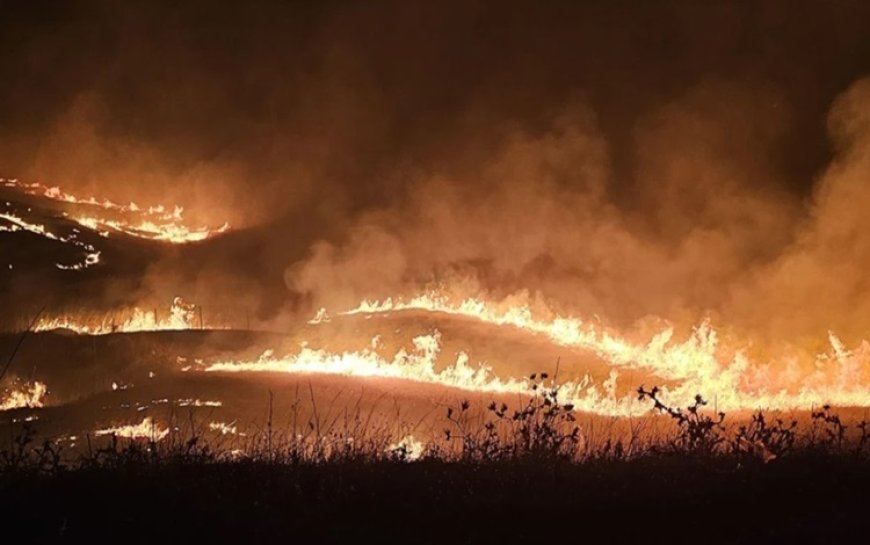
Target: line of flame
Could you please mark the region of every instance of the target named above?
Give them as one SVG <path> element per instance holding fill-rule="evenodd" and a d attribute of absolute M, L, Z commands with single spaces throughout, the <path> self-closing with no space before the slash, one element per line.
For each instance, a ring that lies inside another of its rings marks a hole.
<path fill-rule="evenodd" d="M 664 328 L 645 343 L 633 343 L 620 335 L 574 317 L 556 316 L 550 320 L 535 319 L 529 305 L 493 305 L 471 297 L 456 304 L 434 291 L 406 300 L 363 301 L 356 307 L 339 315 L 370 315 L 411 310 L 441 313 L 473 319 L 499 326 L 511 326 L 533 334 L 545 336 L 555 344 L 591 352 L 614 369 L 609 380 L 615 383 L 618 369 L 646 369 L 662 379 L 677 382 L 670 390 L 670 398 L 684 404 L 697 393 L 716 398 L 718 407 L 730 410 L 765 408 L 770 409 L 804 409 L 827 403 L 845 406 L 870 406 L 870 343 L 863 341 L 853 350 L 848 350 L 833 332 L 828 333 L 829 353 L 808 356 L 804 362 L 795 358 L 779 362 L 751 362 L 743 351 L 737 350 L 730 356 L 720 355 L 718 335 L 708 320 L 694 328 L 689 338 L 681 342 L 675 341 L 673 328 Z M 592 401 L 594 412 L 621 412 L 629 406 L 626 399 L 613 401 L 614 385 L 603 383 L 606 397 Z M 328 314 L 322 308 L 310 323 L 314 324 L 330 320 Z M 582 406 L 589 406 L 590 402 L 574 399 Z"/>
<path fill-rule="evenodd" d="M 133 309 L 132 314 L 120 323 L 116 323 L 107 318 L 97 321 L 89 321 L 73 315 L 41 318 L 34 327 L 34 331 L 46 331 L 60 329 L 66 329 L 80 334 L 99 335 L 120 332 L 128 333 L 133 332 L 196 329 L 195 305 L 186 303 L 181 297 L 176 297 L 170 307 L 168 316 L 162 317 L 157 316 L 156 311 L 144 311 L 138 308 Z"/>
<path fill-rule="evenodd" d="M 114 435 L 120 437 L 134 439 L 147 439 L 159 441 L 165 438 L 169 433 L 169 429 L 161 427 L 159 424 L 155 423 L 151 417 L 146 417 L 139 423 L 101 429 L 95 431 L 96 436 Z"/>
<path fill-rule="evenodd" d="M 0 219 L 7 221 L 10 225 L 8 226 L 0 225 L 0 232 L 12 232 L 25 231 L 65 244 L 72 245 L 80 249 L 86 254 L 82 261 L 69 265 L 57 263 L 56 267 L 63 270 L 82 270 L 99 263 L 101 252 L 96 250 L 93 245 L 78 240 L 75 233 L 68 236 L 59 236 L 47 230 L 44 225 L 29 222 L 18 216 L 8 212 L 4 213 L 0 213 Z"/>
<path fill-rule="evenodd" d="M 162 205 L 147 207 L 141 207 L 133 201 L 128 204 L 121 204 L 105 199 L 99 200 L 94 197 L 83 199 L 62 190 L 56 186 L 50 187 L 37 182 L 25 183 L 15 179 L 0 179 L 0 183 L 7 187 L 14 188 L 30 195 L 40 196 L 51 200 L 70 204 L 90 206 L 138 218 L 132 222 L 98 217 L 93 215 L 76 215 L 69 218 L 83 226 L 96 231 L 103 236 L 108 236 L 112 231 L 143 239 L 178 244 L 202 241 L 230 230 L 230 225 L 226 222 L 218 228 L 198 227 L 190 227 L 184 224 L 183 207 L 175 206 L 170 209 Z"/>
<path fill-rule="evenodd" d="M 466 354 L 460 353 L 453 364 L 437 370 L 437 358 L 440 348 L 440 333 L 413 338 L 413 351 L 399 350 L 391 359 L 385 358 L 368 348 L 338 353 L 304 347 L 297 353 L 276 358 L 273 351 L 266 351 L 258 360 L 216 362 L 206 367 L 205 372 L 279 372 L 297 374 L 324 374 L 401 379 L 439 385 L 471 391 L 497 393 L 529 393 L 531 384 L 526 378 L 499 378 L 487 364 L 471 365 Z M 870 390 L 862 383 L 849 382 L 848 378 L 859 362 L 867 361 L 870 352 L 839 354 L 840 372 L 833 382 L 821 374 L 804 376 L 804 384 L 795 390 L 756 388 L 745 389 L 746 359 L 738 358 L 731 364 L 710 374 L 708 368 L 714 343 L 699 341 L 710 338 L 707 333 L 697 332 L 695 338 L 675 348 L 690 368 L 695 367 L 696 371 L 686 371 L 685 379 L 663 390 L 663 398 L 674 404 L 687 404 L 698 394 L 715 397 L 720 410 L 789 409 L 806 409 L 828 403 L 843 406 L 870 406 Z M 617 395 L 618 369 L 612 369 L 609 378 L 598 386 L 589 379 L 559 384 L 562 399 L 574 405 L 577 410 L 605 415 L 622 416 L 644 413 L 649 407 L 639 407 L 634 394 Z M 690 353 L 691 349 L 699 350 L 695 355 Z"/>

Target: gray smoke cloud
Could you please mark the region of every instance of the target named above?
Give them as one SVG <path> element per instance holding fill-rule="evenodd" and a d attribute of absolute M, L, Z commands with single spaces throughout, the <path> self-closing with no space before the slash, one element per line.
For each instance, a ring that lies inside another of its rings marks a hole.
<path fill-rule="evenodd" d="M 357 304 L 360 298 L 406 295 L 437 284 L 462 295 L 512 296 L 562 312 L 601 316 L 620 326 L 659 316 L 687 325 L 706 317 L 765 338 L 817 338 L 830 328 L 857 339 L 867 327 L 867 231 L 862 207 L 870 201 L 861 181 L 867 170 L 870 51 L 863 4 L 768 1 L 759 3 L 631 2 L 550 3 L 540 6 L 528 2 L 258 3 L 247 5 L 124 3 L 93 1 L 70 2 L 47 13 L 36 3 L 15 4 L 0 42 L 0 68 L 9 77 L 0 90 L 0 166 L 5 174 L 123 201 L 182 204 L 193 222 L 218 225 L 228 220 L 238 231 L 200 247 L 160 254 L 131 286 L 114 278 L 105 292 L 110 301 L 161 298 L 179 291 L 222 308 L 243 307 L 262 320 Z"/>

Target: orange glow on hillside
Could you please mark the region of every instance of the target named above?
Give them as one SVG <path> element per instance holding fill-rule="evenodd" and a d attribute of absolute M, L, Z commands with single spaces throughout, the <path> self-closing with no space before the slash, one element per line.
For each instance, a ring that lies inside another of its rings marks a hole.
<path fill-rule="evenodd" d="M 212 228 L 200 226 L 193 227 L 185 224 L 184 210 L 181 206 L 166 207 L 162 205 L 143 207 L 134 202 L 127 204 L 121 204 L 105 199 L 98 199 L 94 197 L 80 198 L 55 186 L 51 187 L 38 183 L 26 183 L 13 179 L 0 179 L 0 183 L 6 187 L 17 189 L 31 195 L 40 196 L 54 201 L 86 208 L 88 213 L 76 213 L 69 215 L 70 219 L 105 236 L 109 236 L 114 232 L 148 240 L 177 244 L 202 241 L 229 230 L 230 226 L 226 222 L 218 227 Z M 111 213 L 111 217 L 99 214 Z"/>
<path fill-rule="evenodd" d="M 339 315 L 370 315 L 413 310 L 460 316 L 499 326 L 514 327 L 531 334 L 544 336 L 555 344 L 590 352 L 612 368 L 609 379 L 597 385 L 588 378 L 576 383 L 561 384 L 562 393 L 580 410 L 609 415 L 623 415 L 639 412 L 633 389 L 638 385 L 628 384 L 628 393 L 617 395 L 617 385 L 624 380 L 624 370 L 642 369 L 673 385 L 663 390 L 665 398 L 676 404 L 688 404 L 698 392 L 716 401 L 717 407 L 723 410 L 780 409 L 807 409 L 827 403 L 845 406 L 870 406 L 870 343 L 862 342 L 855 350 L 848 350 L 833 333 L 829 334 L 830 351 L 808 357 L 806 361 L 752 362 L 743 350 L 724 355 L 716 330 L 708 321 L 698 324 L 687 339 L 676 339 L 673 328 L 665 328 L 643 343 L 632 342 L 618 333 L 574 317 L 556 316 L 548 320 L 535 318 L 527 305 L 494 305 L 479 299 L 466 299 L 456 304 L 434 292 L 406 301 L 364 301 L 355 308 Z M 304 347 L 297 353 L 279 357 L 268 351 L 257 361 L 215 363 L 207 371 L 238 372 L 263 371 L 297 373 L 324 373 L 371 377 L 398 378 L 482 392 L 528 393 L 529 383 L 525 378 L 497 376 L 488 365 L 472 365 L 462 353 L 453 364 L 439 367 L 440 333 L 415 337 L 413 351 L 401 350 L 392 357 L 384 357 L 373 349 L 336 353 Z M 330 320 L 326 311 L 320 311 L 310 323 L 315 325 Z"/>

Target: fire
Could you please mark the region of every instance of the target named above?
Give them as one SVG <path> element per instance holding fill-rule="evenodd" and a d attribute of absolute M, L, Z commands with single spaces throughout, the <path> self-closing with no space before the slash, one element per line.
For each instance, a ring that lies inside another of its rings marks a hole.
<path fill-rule="evenodd" d="M 6 187 L 17 189 L 31 195 L 40 196 L 54 201 L 97 210 L 102 213 L 111 213 L 115 217 L 106 217 L 92 214 L 74 214 L 69 218 L 77 223 L 108 237 L 111 232 L 119 232 L 131 236 L 148 240 L 178 244 L 202 241 L 230 230 L 230 225 L 225 222 L 218 228 L 200 227 L 191 227 L 185 224 L 183 206 L 166 207 L 162 205 L 143 207 L 133 202 L 126 204 L 119 204 L 106 199 L 99 200 L 94 197 L 84 199 L 62 190 L 58 186 L 51 187 L 38 183 L 26 183 L 13 179 L 0 179 L 0 183 Z"/>
<path fill-rule="evenodd" d="M 95 436 L 100 436 L 113 435 L 119 437 L 134 439 L 147 439 L 155 441 L 159 441 L 165 438 L 169 433 L 169 429 L 162 427 L 155 423 L 151 417 L 145 417 L 140 423 L 136 424 L 124 425 L 97 430 L 95 432 Z"/>
<path fill-rule="evenodd" d="M 611 367 L 610 377 L 598 386 L 588 376 L 582 380 L 561 385 L 561 395 L 579 410 L 608 415 L 627 415 L 639 412 L 634 393 L 635 384 L 629 384 L 625 394 L 617 395 L 621 370 L 644 369 L 671 386 L 663 390 L 665 398 L 675 404 L 688 404 L 698 392 L 715 400 L 717 407 L 724 410 L 782 409 L 807 409 L 826 403 L 844 406 L 870 406 L 870 377 L 867 372 L 870 359 L 870 342 L 862 342 L 855 350 L 848 350 L 833 333 L 829 334 L 830 352 L 809 357 L 809 361 L 754 362 L 741 350 L 723 351 L 717 332 L 708 320 L 697 325 L 686 340 L 676 340 L 673 328 L 665 328 L 642 343 L 633 342 L 615 332 L 574 317 L 555 316 L 548 320 L 536 318 L 528 305 L 493 305 L 479 299 L 470 298 L 454 304 L 446 297 L 429 292 L 408 301 L 367 301 L 339 315 L 367 315 L 414 310 L 460 316 L 499 326 L 513 327 L 531 334 L 544 336 L 557 345 L 590 352 Z M 479 392 L 527 393 L 531 384 L 524 378 L 498 378 L 486 364 L 470 365 L 466 354 L 460 354 L 455 363 L 437 371 L 437 358 L 440 347 L 440 333 L 415 337 L 412 351 L 401 350 L 389 359 L 376 353 L 377 341 L 373 339 L 372 348 L 336 353 L 304 347 L 297 353 L 278 358 L 270 350 L 254 362 L 216 362 L 205 370 L 230 372 L 261 371 L 296 373 L 323 373 L 411 380 Z M 329 322 L 327 313 L 322 309 L 309 324 Z"/>
<path fill-rule="evenodd" d="M 102 233 L 106 236 L 112 231 L 121 232 L 127 235 L 151 240 L 179 244 L 202 241 L 217 234 L 226 232 L 230 227 L 228 223 L 224 223 L 221 227 L 214 229 L 204 228 L 191 228 L 179 223 L 182 219 L 179 207 L 174 214 L 161 216 L 156 220 L 144 220 L 139 222 L 129 223 L 117 220 L 103 219 L 90 216 L 76 216 L 71 219 L 84 226 Z"/>
<path fill-rule="evenodd" d="M 8 211 L 0 214 L 0 219 L 8 223 L 8 225 L 0 224 L 0 232 L 12 232 L 25 231 L 64 244 L 73 246 L 79 249 L 84 253 L 84 257 L 81 261 L 70 264 L 57 263 L 56 267 L 62 270 L 83 270 L 99 263 L 101 252 L 96 250 L 94 246 L 78 239 L 78 233 L 74 232 L 66 236 L 54 234 L 43 225 L 30 222 L 17 215 Z M 9 209 L 10 203 L 6 203 Z"/>
<path fill-rule="evenodd" d="M 45 384 L 37 381 L 30 385 L 18 390 L 13 390 L 7 394 L 6 398 L 0 401 L 0 411 L 22 408 L 40 408 L 44 406 L 44 399 L 47 392 L 47 388 Z"/>
<path fill-rule="evenodd" d="M 440 333 L 436 331 L 432 334 L 419 336 L 413 339 L 414 349 L 410 351 L 400 350 L 391 358 L 384 358 L 372 349 L 335 353 L 303 347 L 298 354 L 276 358 L 271 350 L 266 352 L 257 360 L 249 362 L 216 362 L 205 368 L 205 372 L 280 372 L 298 374 L 330 374 L 347 376 L 398 379 L 438 385 L 474 392 L 525 394 L 530 391 L 531 384 L 527 378 L 500 378 L 495 375 L 491 367 L 485 364 L 471 365 L 467 354 L 460 352 L 454 363 L 445 367 L 441 371 L 436 370 L 440 348 Z M 611 395 L 605 397 L 587 378 L 579 382 L 568 382 L 560 385 L 561 391 L 578 409 L 605 414 L 630 414 L 632 402 L 630 398 L 617 399 L 611 394 L 614 384 L 609 382 L 603 386 Z"/>
<path fill-rule="evenodd" d="M 602 414 L 631 414 L 637 407 L 632 403 L 634 383 L 618 389 L 626 371 L 640 368 L 668 385 L 663 394 L 671 403 L 685 404 L 699 393 L 714 399 L 722 410 L 765 409 L 805 409 L 824 403 L 853 406 L 870 406 L 870 344 L 866 340 L 850 350 L 832 331 L 828 336 L 829 350 L 821 354 L 802 354 L 773 361 L 754 361 L 741 346 L 724 348 L 719 334 L 710 321 L 701 321 L 686 338 L 678 338 L 673 327 L 665 327 L 640 342 L 598 322 L 550 312 L 535 313 L 529 305 L 510 300 L 497 303 L 474 297 L 456 300 L 434 291 L 406 299 L 365 300 L 337 316 L 372 315 L 411 311 L 444 314 L 515 329 L 548 339 L 552 344 L 592 354 L 611 368 L 610 378 L 598 385 L 588 378 L 562 385 L 563 394 L 579 409 Z M 207 365 L 206 372 L 253 372 L 320 373 L 416 381 L 472 391 L 506 393 L 526 393 L 530 384 L 525 377 L 498 377 L 487 363 L 472 364 L 464 352 L 448 365 L 439 364 L 440 332 L 414 337 L 411 348 L 386 356 L 378 352 L 377 336 L 367 348 L 339 353 L 303 346 L 297 353 L 280 355 L 268 350 L 256 361 L 223 361 Z M 0 184 L 51 200 L 89 209 L 87 214 L 70 214 L 70 219 L 105 236 L 120 233 L 159 242 L 178 243 L 201 241 L 230 229 L 227 223 L 215 229 L 185 225 L 182 207 L 143 207 L 135 203 L 123 204 L 92 198 L 83 199 L 55 187 L 0 179 Z M 83 334 L 194 329 L 197 325 L 197 307 L 176 297 L 167 314 L 135 308 L 122 320 L 107 318 L 92 320 L 72 315 L 41 318 L 35 329 L 41 331 L 63 328 Z M 78 248 L 85 254 L 81 262 L 56 265 L 63 270 L 81 270 L 100 263 L 100 252 L 73 233 L 64 237 L 9 210 L 0 214 L 0 231 L 25 231 Z M 309 323 L 315 325 L 331 321 L 326 309 L 321 309 Z"/>
<path fill-rule="evenodd" d="M 425 451 L 425 444 L 421 441 L 417 439 L 412 435 L 408 435 L 397 442 L 390 445 L 389 450 L 396 453 L 402 453 L 405 459 L 409 461 L 419 460 L 423 455 Z"/>
<path fill-rule="evenodd" d="M 121 332 L 125 333 L 146 331 L 183 330 L 198 328 L 197 320 L 196 305 L 187 303 L 180 297 L 175 297 L 166 315 L 158 315 L 156 310 L 144 311 L 139 308 L 134 308 L 130 316 L 123 321 L 117 322 L 113 319 L 104 318 L 94 321 L 90 321 L 79 316 L 69 315 L 51 318 L 46 317 L 39 320 L 34 329 L 38 331 L 44 331 L 60 329 L 68 329 L 79 334 L 100 335 Z"/>
<path fill-rule="evenodd" d="M 222 435 L 236 435 L 238 432 L 235 422 L 229 423 L 215 421 L 209 423 L 209 429 Z"/>
<path fill-rule="evenodd" d="M 829 333 L 830 352 L 813 356 L 808 362 L 753 362 L 739 349 L 729 357 L 723 356 L 717 332 L 708 320 L 697 325 L 688 339 L 681 342 L 674 339 L 674 328 L 665 328 L 644 343 L 634 343 L 619 334 L 575 317 L 554 316 L 551 320 L 536 319 L 528 305 L 493 305 L 472 297 L 455 304 L 439 293 L 427 293 L 406 301 L 364 301 L 342 315 L 371 314 L 416 310 L 460 316 L 500 326 L 511 326 L 533 334 L 545 336 L 557 345 L 589 351 L 615 369 L 649 369 L 654 375 L 679 384 L 670 393 L 679 402 L 689 401 L 697 392 L 716 397 L 719 407 L 732 410 L 761 408 L 778 409 L 807 408 L 825 403 L 847 406 L 870 406 L 870 377 L 867 372 L 870 359 L 870 343 L 864 341 L 854 350 L 848 350 L 833 332 Z"/>
<path fill-rule="evenodd" d="M 328 374 L 358 377 L 397 379 L 444 386 L 468 391 L 504 394 L 528 394 L 532 383 L 526 378 L 500 378 L 495 375 L 491 367 L 483 363 L 471 365 L 467 354 L 460 352 L 454 362 L 438 372 L 437 365 L 441 345 L 439 332 L 435 330 L 432 334 L 419 336 L 413 339 L 414 350 L 400 350 L 390 358 L 383 357 L 371 348 L 340 353 L 331 353 L 325 350 L 317 350 L 304 346 L 297 354 L 275 357 L 273 351 L 267 351 L 256 361 L 238 361 L 216 362 L 206 367 L 205 372 L 279 372 L 297 374 Z M 615 380 L 605 382 L 603 393 L 587 379 L 576 382 L 568 382 L 559 384 L 563 397 L 573 403 L 577 409 L 611 415 L 630 414 L 632 407 L 632 397 L 616 398 L 614 394 Z"/>
<path fill-rule="evenodd" d="M 207 400 L 193 399 L 187 398 L 185 399 L 181 399 L 176 401 L 177 405 L 181 407 L 222 407 L 223 405 L 222 401 L 211 400 Z"/>
<path fill-rule="evenodd" d="M 437 331 L 430 335 L 421 335 L 413 339 L 414 349 L 410 351 L 400 350 L 390 359 L 385 359 L 372 349 L 367 348 L 360 351 L 349 351 L 338 354 L 303 347 L 298 354 L 276 357 L 271 350 L 264 352 L 258 360 L 249 362 L 230 361 L 213 363 L 205 368 L 205 372 L 235 372 L 258 371 L 306 374 L 334 374 L 350 376 L 400 379 L 437 384 L 470 390 L 500 392 L 525 392 L 525 382 L 513 380 L 503 381 L 495 377 L 487 366 L 470 366 L 466 354 L 460 352 L 455 363 L 440 371 L 436 370 L 437 356 L 440 350 L 440 335 Z"/>

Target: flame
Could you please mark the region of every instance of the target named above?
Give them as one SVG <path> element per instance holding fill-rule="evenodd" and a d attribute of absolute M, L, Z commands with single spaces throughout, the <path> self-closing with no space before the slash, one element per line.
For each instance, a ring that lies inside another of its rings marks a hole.
<path fill-rule="evenodd" d="M 430 384 L 435 384 L 468 391 L 504 394 L 527 394 L 532 386 L 527 378 L 500 378 L 495 375 L 491 367 L 483 363 L 471 365 L 467 354 L 460 352 L 454 363 L 437 371 L 437 361 L 440 350 L 440 333 L 436 331 L 431 334 L 418 336 L 413 339 L 414 348 L 410 351 L 401 349 L 391 358 L 384 358 L 370 348 L 340 353 L 332 353 L 303 346 L 299 353 L 277 358 L 270 349 L 254 361 L 233 361 L 217 362 L 207 366 L 204 372 L 279 372 L 297 374 L 326 374 L 375 378 L 398 379 Z M 630 397 L 618 399 L 614 396 L 615 380 L 604 383 L 605 395 L 586 378 L 577 382 L 566 382 L 559 385 L 564 398 L 573 403 L 577 409 L 611 415 L 630 414 L 632 402 Z"/>
<path fill-rule="evenodd" d="M 146 417 L 138 424 L 123 425 L 94 431 L 96 436 L 114 435 L 120 437 L 135 439 L 147 439 L 155 441 L 159 441 L 165 438 L 169 433 L 169 429 L 161 427 L 153 421 L 152 417 Z"/>
<path fill-rule="evenodd" d="M 235 422 L 229 423 L 215 421 L 209 423 L 209 429 L 218 433 L 222 435 L 236 435 L 238 432 Z"/>
<path fill-rule="evenodd" d="M 696 325 L 685 338 L 679 338 L 673 327 L 664 327 L 641 342 L 597 322 L 550 312 L 534 313 L 529 305 L 510 300 L 497 303 L 474 297 L 456 300 L 433 291 L 408 299 L 365 300 L 338 316 L 371 315 L 410 311 L 445 314 L 518 330 L 548 339 L 552 344 L 592 354 L 612 369 L 609 378 L 598 385 L 588 378 L 562 385 L 563 395 L 579 409 L 602 414 L 630 414 L 638 411 L 632 394 L 617 395 L 625 370 L 641 369 L 667 384 L 663 398 L 675 404 L 686 404 L 698 393 L 713 399 L 722 410 L 765 409 L 806 409 L 826 403 L 844 406 L 870 406 L 870 343 L 864 341 L 850 349 L 831 331 L 826 338 L 830 348 L 824 353 L 801 353 L 768 361 L 751 359 L 745 347 L 724 347 L 719 334 L 708 319 Z M 400 350 L 390 357 L 379 354 L 379 337 L 373 338 L 370 347 L 338 353 L 304 346 L 296 353 L 279 356 L 268 350 L 258 360 L 215 362 L 204 369 L 208 372 L 252 372 L 323 373 L 417 381 L 478 392 L 527 393 L 529 381 L 522 377 L 499 377 L 484 361 L 473 366 L 464 352 L 450 365 L 439 365 L 440 332 L 414 337 L 410 350 Z M 184 224 L 182 207 L 142 207 L 135 203 L 122 204 L 94 198 L 82 199 L 55 187 L 0 179 L 0 184 L 57 201 L 111 213 L 113 215 L 75 214 L 71 219 L 107 237 L 116 232 L 150 240 L 174 243 L 201 241 L 230 229 L 227 223 L 216 229 L 190 227 Z M 105 319 L 94 321 L 71 316 L 40 319 L 36 330 L 63 328 L 85 334 L 194 329 L 196 307 L 176 298 L 167 316 L 137 308 L 121 323 Z M 26 231 L 82 249 L 85 259 L 72 265 L 57 264 L 58 268 L 80 270 L 100 263 L 100 252 L 74 235 L 63 237 L 8 211 L 0 215 L 0 231 Z M 308 323 L 314 325 L 326 323 L 332 318 L 323 308 Z"/>
<path fill-rule="evenodd" d="M 6 398 L 0 401 L 0 411 L 21 408 L 40 408 L 44 406 L 44 399 L 47 392 L 47 388 L 45 384 L 38 381 L 19 390 L 13 390 L 7 394 Z"/>
<path fill-rule="evenodd" d="M 159 317 L 156 311 L 144 311 L 138 308 L 134 308 L 131 315 L 126 319 L 117 323 L 113 319 L 105 318 L 95 321 L 85 319 L 79 316 L 67 315 L 52 318 L 46 317 L 39 320 L 34 328 L 38 332 L 59 329 L 68 329 L 79 334 L 100 335 L 121 332 L 127 333 L 132 332 L 174 330 L 184 330 L 198 328 L 196 313 L 197 305 L 187 303 L 182 297 L 175 297 L 167 315 Z"/>
<path fill-rule="evenodd" d="M 459 354 L 454 364 L 440 371 L 435 368 L 440 347 L 440 333 L 436 331 L 432 334 L 415 337 L 413 341 L 414 349 L 410 351 L 400 350 L 389 360 L 382 357 L 372 349 L 367 348 L 360 351 L 349 351 L 337 354 L 302 346 L 300 353 L 277 358 L 272 350 L 267 350 L 256 361 L 244 362 L 235 361 L 215 362 L 204 368 L 205 372 L 280 372 L 302 374 L 331 374 L 362 377 L 376 377 L 417 381 L 470 390 L 500 392 L 525 392 L 526 385 L 524 381 L 501 381 L 493 375 L 490 368 L 484 365 L 474 367 L 468 364 L 468 356 L 463 353 Z"/>
<path fill-rule="evenodd" d="M 224 405 L 221 401 L 192 399 L 188 398 L 186 399 L 180 399 L 176 401 L 177 405 L 181 407 L 221 407 Z"/>
<path fill-rule="evenodd" d="M 70 217 L 76 223 L 98 232 L 102 236 L 107 237 L 113 232 L 119 232 L 131 236 L 148 240 L 178 244 L 202 241 L 230 230 L 230 225 L 226 222 L 218 228 L 198 227 L 191 227 L 185 224 L 183 207 L 175 206 L 170 208 L 162 205 L 143 207 L 133 202 L 121 204 L 105 199 L 99 200 L 94 197 L 83 199 L 62 190 L 58 186 L 51 187 L 38 183 L 26 183 L 13 179 L 0 179 L 0 184 L 22 191 L 30 195 L 35 195 L 59 202 L 96 209 L 103 213 L 108 212 L 121 217 L 103 217 L 92 214 L 77 214 Z"/>
<path fill-rule="evenodd" d="M 685 340 L 676 340 L 673 327 L 664 328 L 645 342 L 637 343 L 599 325 L 573 317 L 555 316 L 548 320 L 536 318 L 528 305 L 504 304 L 498 306 L 473 297 L 454 304 L 448 298 L 435 293 L 427 293 L 406 301 L 367 301 L 339 315 L 374 314 L 414 310 L 460 316 L 499 326 L 514 327 L 531 334 L 544 336 L 557 345 L 591 352 L 611 368 L 609 378 L 596 385 L 588 376 L 579 381 L 560 384 L 561 397 L 579 410 L 605 415 L 631 415 L 649 410 L 634 403 L 636 384 L 629 384 L 628 393 L 617 395 L 621 370 L 643 369 L 669 385 L 663 389 L 663 398 L 673 404 L 686 405 L 699 393 L 715 401 L 718 410 L 764 410 L 807 409 L 827 403 L 843 406 L 870 406 L 870 343 L 865 341 L 851 351 L 833 334 L 829 332 L 830 351 L 801 360 L 752 362 L 743 350 L 727 351 L 722 349 L 718 334 L 708 320 L 697 325 Z M 491 367 L 483 363 L 471 366 L 465 353 L 460 353 L 455 362 L 438 371 L 437 359 L 440 348 L 440 334 L 436 332 L 414 338 L 412 351 L 400 350 L 390 359 L 377 353 L 378 337 L 372 339 L 371 348 L 335 353 L 303 346 L 298 353 L 277 357 L 269 350 L 256 361 L 217 362 L 207 367 L 206 372 L 254 372 L 319 373 L 402 379 L 435 384 L 477 392 L 527 393 L 531 385 L 525 378 L 496 376 Z M 327 313 L 322 309 L 309 324 L 329 322 Z"/>
<path fill-rule="evenodd" d="M 555 316 L 548 320 L 537 319 L 528 305 L 494 305 L 477 298 L 467 298 L 456 304 L 437 292 L 429 292 L 407 300 L 365 301 L 340 315 L 373 314 L 417 310 L 460 316 L 499 326 L 511 326 L 532 334 L 544 336 L 557 345 L 591 352 L 614 369 L 610 379 L 615 383 L 620 368 L 648 370 L 660 378 L 678 383 L 670 391 L 670 397 L 680 403 L 688 402 L 697 393 L 716 398 L 719 408 L 730 410 L 753 409 L 805 409 L 825 403 L 847 406 L 870 406 L 870 343 L 863 340 L 855 350 L 849 350 L 832 331 L 827 334 L 831 352 L 810 356 L 809 361 L 751 362 L 743 349 L 728 356 L 722 352 L 718 335 L 708 319 L 694 327 L 688 340 L 676 341 L 673 327 L 664 328 L 644 343 L 635 343 L 596 324 L 573 317 Z M 615 408 L 625 408 L 627 399 L 607 403 L 596 412 L 609 412 Z M 314 323 L 329 319 L 325 312 L 319 312 Z M 605 383 L 605 390 L 616 391 Z M 582 406 L 589 402 L 579 400 Z"/>
<path fill-rule="evenodd" d="M 62 270 L 83 270 L 99 263 L 101 252 L 96 250 L 94 246 L 77 239 L 78 233 L 74 232 L 67 236 L 57 235 L 47 230 L 44 225 L 29 222 L 19 216 L 7 211 L 0 214 L 0 220 L 5 220 L 9 225 L 0 225 L 0 232 L 11 232 L 26 231 L 51 240 L 76 247 L 84 252 L 84 260 L 71 264 L 56 263 L 56 267 Z"/>
<path fill-rule="evenodd" d="M 412 435 L 408 435 L 397 442 L 392 444 L 387 448 L 392 452 L 402 452 L 405 460 L 412 461 L 419 460 L 423 455 L 425 451 L 425 444 Z"/>
<path fill-rule="evenodd" d="M 76 216 L 71 218 L 81 225 L 100 232 L 106 237 L 110 231 L 122 232 L 127 235 L 150 240 L 180 244 L 203 241 L 213 236 L 228 231 L 230 227 L 228 223 L 214 229 L 202 227 L 198 228 L 190 228 L 179 223 L 180 220 L 169 220 L 164 218 L 158 221 L 144 220 L 133 223 L 129 223 L 117 220 L 102 219 L 91 216 Z"/>

